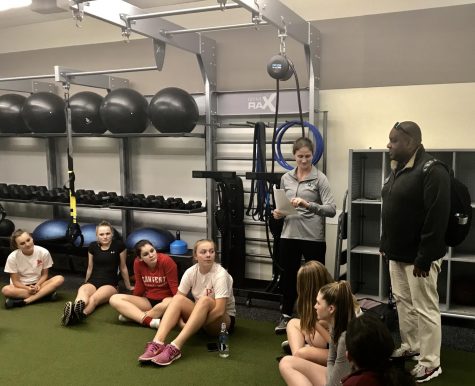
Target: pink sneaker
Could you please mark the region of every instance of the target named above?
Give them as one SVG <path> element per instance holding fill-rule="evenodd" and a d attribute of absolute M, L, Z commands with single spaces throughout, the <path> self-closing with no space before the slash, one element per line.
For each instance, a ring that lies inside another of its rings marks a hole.
<path fill-rule="evenodd" d="M 137 359 L 141 362 L 144 362 L 149 361 L 153 358 L 160 354 L 165 348 L 165 344 L 160 344 L 152 341 L 147 343 L 145 348 L 145 352 Z"/>
<path fill-rule="evenodd" d="M 180 349 L 179 349 L 174 346 L 170 344 L 167 344 L 161 352 L 152 359 L 151 360 L 153 363 L 161 366 L 165 366 L 170 364 L 181 357 L 181 353 Z"/>

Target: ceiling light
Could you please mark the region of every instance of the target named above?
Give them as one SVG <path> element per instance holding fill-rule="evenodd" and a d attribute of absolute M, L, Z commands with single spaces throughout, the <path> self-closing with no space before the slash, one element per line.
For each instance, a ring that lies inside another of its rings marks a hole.
<path fill-rule="evenodd" d="M 26 7 L 32 4 L 32 0 L 2 0 L 0 4 L 0 11 L 3 11 L 14 8 Z"/>

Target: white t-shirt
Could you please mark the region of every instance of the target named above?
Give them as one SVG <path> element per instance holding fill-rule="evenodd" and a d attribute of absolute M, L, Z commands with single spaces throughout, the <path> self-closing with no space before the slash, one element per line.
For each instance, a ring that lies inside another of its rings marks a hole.
<path fill-rule="evenodd" d="M 231 276 L 220 264 L 214 263 L 212 269 L 206 274 L 199 273 L 199 265 L 196 264 L 186 270 L 181 279 L 178 289 L 182 294 L 187 294 L 191 291 L 191 292 L 196 302 L 201 296 L 209 296 L 214 299 L 227 298 L 226 307 L 226 313 L 231 316 L 235 316 L 236 314 L 235 301 L 233 293 L 233 280 Z"/>
<path fill-rule="evenodd" d="M 7 273 L 16 273 L 20 275 L 20 280 L 24 285 L 35 284 L 40 279 L 42 270 L 49 268 L 53 265 L 53 260 L 48 250 L 42 247 L 35 245 L 32 255 L 26 255 L 22 253 L 20 249 L 13 251 L 8 257 L 6 262 L 4 271 Z"/>

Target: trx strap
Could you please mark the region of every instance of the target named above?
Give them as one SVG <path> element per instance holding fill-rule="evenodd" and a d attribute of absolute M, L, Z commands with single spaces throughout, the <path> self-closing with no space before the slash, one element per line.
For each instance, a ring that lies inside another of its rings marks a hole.
<path fill-rule="evenodd" d="M 67 130 L 67 140 L 68 144 L 67 149 L 68 173 L 68 187 L 70 198 L 70 217 L 66 237 L 70 243 L 81 248 L 84 242 L 84 238 L 79 225 L 77 222 L 77 204 L 75 188 L 75 176 L 73 162 L 72 128 L 71 119 L 71 110 L 69 98 L 69 83 L 65 83 L 63 86 L 65 90 L 64 98 L 65 102 L 65 110 Z"/>

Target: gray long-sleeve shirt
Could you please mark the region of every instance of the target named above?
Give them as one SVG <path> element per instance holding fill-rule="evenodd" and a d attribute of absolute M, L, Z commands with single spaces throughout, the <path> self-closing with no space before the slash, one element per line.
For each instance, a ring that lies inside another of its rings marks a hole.
<path fill-rule="evenodd" d="M 290 199 L 299 197 L 310 203 L 308 210 L 301 207 L 297 208 L 298 214 L 286 216 L 281 237 L 289 239 L 298 239 L 312 241 L 325 241 L 324 226 L 325 217 L 334 217 L 336 213 L 336 206 L 327 177 L 320 171 L 313 166 L 311 172 L 303 181 L 299 182 L 296 175 L 297 168 L 284 174 L 281 179 L 281 184 L 280 188 L 285 190 L 286 196 Z"/>

